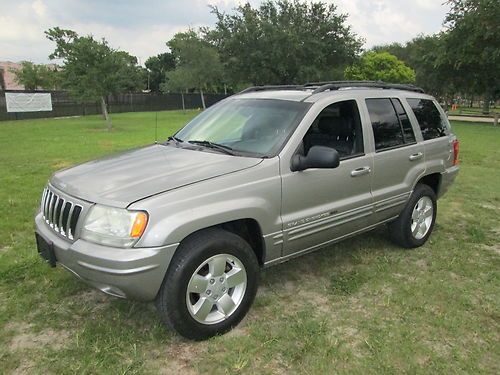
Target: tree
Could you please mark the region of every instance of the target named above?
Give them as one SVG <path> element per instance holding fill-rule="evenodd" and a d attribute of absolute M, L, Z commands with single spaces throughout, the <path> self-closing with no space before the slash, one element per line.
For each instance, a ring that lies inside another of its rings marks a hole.
<path fill-rule="evenodd" d="M 40 65 L 27 61 L 22 61 L 20 69 L 11 69 L 11 72 L 14 73 L 16 81 L 20 84 L 24 86 L 26 90 L 49 89 L 53 90 L 58 88 L 59 82 L 56 67 L 52 68 L 46 65 L 40 64 Z"/>
<path fill-rule="evenodd" d="M 421 87 L 427 92 L 439 97 L 452 97 L 455 90 L 454 83 L 458 78 L 454 76 L 451 67 L 440 64 L 438 62 L 443 52 L 443 46 L 441 34 L 434 35 L 420 35 L 403 45 L 396 43 L 385 45 L 376 46 L 371 49 L 372 52 L 387 52 L 395 56 L 415 71 L 415 84 Z"/>
<path fill-rule="evenodd" d="M 377 52 L 387 52 L 395 56 L 400 60 L 404 62 L 409 65 L 409 60 L 410 60 L 408 44 L 403 45 L 397 42 L 392 43 L 383 45 L 378 45 L 371 48 L 370 51 Z"/>
<path fill-rule="evenodd" d="M 206 39 L 217 47 L 225 68 L 233 84 L 241 82 L 250 82 L 255 85 L 268 84 L 290 84 L 323 79 L 336 73 L 340 75 L 346 65 L 352 63 L 361 50 L 362 42 L 345 23 L 347 15 L 338 13 L 336 6 L 318 2 L 307 3 L 296 0 L 280 0 L 276 2 L 267 0 L 263 2 L 258 8 L 254 8 L 248 3 L 239 6 L 234 14 L 229 15 L 222 12 L 216 7 L 212 7 L 212 13 L 216 15 L 217 21 L 215 29 L 205 31 Z"/>
<path fill-rule="evenodd" d="M 64 64 L 61 71 L 61 76 L 63 84 L 78 101 L 100 101 L 103 115 L 108 125 L 108 130 L 112 129 L 105 98 L 109 95 L 125 91 L 132 91 L 141 87 L 141 76 L 136 57 L 132 56 L 124 51 L 116 50 L 110 47 L 105 39 L 99 41 L 90 36 L 80 36 L 72 30 L 66 30 L 56 27 L 45 32 L 48 39 L 56 43 L 56 50 L 48 57 L 52 59 L 58 58 L 63 60 Z"/>
<path fill-rule="evenodd" d="M 216 49 L 205 41 L 201 39 L 195 31 L 191 30 L 181 33 L 177 33 L 167 44 L 175 58 L 176 69 L 166 73 L 167 82 L 162 86 L 163 91 L 171 91 L 195 88 L 199 90 L 203 108 L 206 108 L 203 91 L 219 83 L 222 78 L 222 66 Z"/>
<path fill-rule="evenodd" d="M 160 54 L 156 56 L 151 56 L 146 60 L 145 65 L 148 70 L 148 81 L 149 83 L 148 88 L 152 91 L 156 92 L 160 91 L 160 85 L 164 82 L 166 77 L 166 73 L 175 69 L 175 56 L 171 53 L 168 52 Z"/>
<path fill-rule="evenodd" d="M 345 73 L 345 78 L 352 80 L 366 80 L 381 81 L 393 83 L 415 83 L 415 72 L 395 56 L 387 52 L 367 52 L 362 57 L 360 61 L 353 65 L 346 68 Z"/>
<path fill-rule="evenodd" d="M 457 84 L 461 90 L 484 95 L 484 103 L 483 112 L 489 113 L 489 101 L 500 97 L 500 2 L 496 0 L 449 0 L 448 4 L 452 7 L 447 15 L 444 23 L 447 29 L 443 36 L 443 51 L 438 62 L 441 66 L 452 66 L 455 75 L 458 79 Z"/>

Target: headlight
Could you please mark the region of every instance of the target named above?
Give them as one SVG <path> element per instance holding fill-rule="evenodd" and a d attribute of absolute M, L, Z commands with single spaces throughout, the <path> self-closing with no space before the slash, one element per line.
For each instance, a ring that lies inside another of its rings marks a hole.
<path fill-rule="evenodd" d="M 96 243 L 117 247 L 131 247 L 140 237 L 143 233 L 146 227 L 148 219 L 147 213 L 142 211 L 131 211 L 123 209 L 99 205 L 94 205 L 90 210 L 85 220 L 81 234 L 81 238 Z"/>

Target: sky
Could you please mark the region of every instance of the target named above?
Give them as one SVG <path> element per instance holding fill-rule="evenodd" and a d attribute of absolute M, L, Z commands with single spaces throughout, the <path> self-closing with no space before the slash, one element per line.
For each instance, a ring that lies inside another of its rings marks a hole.
<path fill-rule="evenodd" d="M 187 29 L 214 25 L 216 19 L 210 12 L 208 5 L 216 5 L 219 9 L 230 12 L 242 1 L 233 0 L 44 0 L 0 0 L 0 61 L 12 61 L 16 62 L 25 60 L 41 63 L 49 62 L 48 56 L 54 49 L 54 44 L 45 38 L 44 31 L 55 26 L 71 29 L 82 35 L 91 34 L 98 38 L 106 38 L 112 47 L 126 51 L 137 57 L 142 65 L 148 57 L 167 51 L 166 42 L 176 33 Z M 405 42 L 420 34 L 432 34 L 441 30 L 443 20 L 448 9 L 443 0 L 323 0 L 324 2 L 336 4 L 340 12 L 348 14 L 347 24 L 351 25 L 354 32 L 365 39 L 365 49 L 374 45 L 395 42 Z M 253 5 L 258 5 L 260 0 L 248 0 Z"/>

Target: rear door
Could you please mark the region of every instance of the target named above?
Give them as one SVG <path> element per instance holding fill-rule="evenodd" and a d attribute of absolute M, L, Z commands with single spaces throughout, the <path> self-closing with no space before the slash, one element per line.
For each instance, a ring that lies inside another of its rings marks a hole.
<path fill-rule="evenodd" d="M 407 115 L 408 108 L 404 108 L 402 100 L 396 97 L 388 97 L 386 98 L 369 98 L 365 100 L 366 108 L 371 124 L 375 150 L 374 157 L 374 164 L 372 180 L 372 192 L 374 203 L 374 221 L 378 222 L 398 216 L 410 196 L 414 182 L 420 178 L 425 171 L 424 148 L 421 142 L 417 142 L 414 129 Z"/>
<path fill-rule="evenodd" d="M 427 174 L 444 172 L 445 168 L 451 166 L 453 162 L 453 151 L 452 140 L 449 136 L 450 132 L 449 124 L 444 113 L 436 102 L 430 99 L 418 98 L 407 98 L 406 100 L 414 114 L 420 128 L 423 140 L 427 170 Z M 446 165 L 442 165 L 444 160 Z"/>

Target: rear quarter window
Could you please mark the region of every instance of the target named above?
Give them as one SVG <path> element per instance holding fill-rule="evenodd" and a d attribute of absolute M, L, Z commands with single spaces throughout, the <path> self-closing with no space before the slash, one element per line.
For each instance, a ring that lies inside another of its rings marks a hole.
<path fill-rule="evenodd" d="M 428 140 L 441 137 L 446 136 L 447 125 L 440 112 L 432 100 L 426 99 L 408 98 L 407 101 L 414 113 L 420 127 L 422 135 L 424 140 Z"/>

